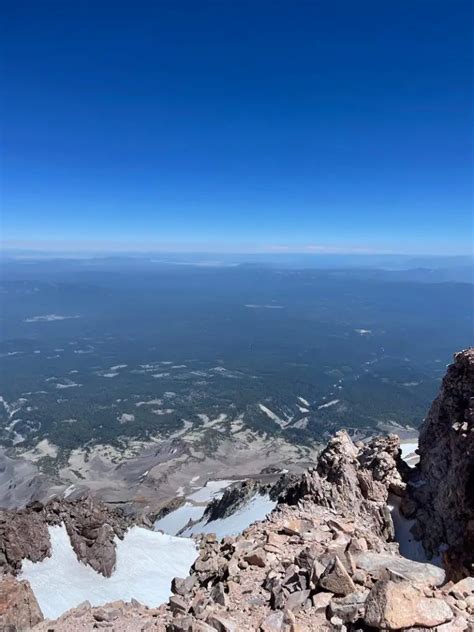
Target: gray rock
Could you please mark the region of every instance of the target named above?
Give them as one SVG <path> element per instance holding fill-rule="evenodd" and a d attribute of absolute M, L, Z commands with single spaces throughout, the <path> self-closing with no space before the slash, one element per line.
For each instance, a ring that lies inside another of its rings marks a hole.
<path fill-rule="evenodd" d="M 188 609 L 187 603 L 180 595 L 174 595 L 169 598 L 168 604 L 170 609 L 173 614 L 183 614 L 187 613 Z"/>
<path fill-rule="evenodd" d="M 336 556 L 329 564 L 319 579 L 319 585 L 320 587 L 337 595 L 347 595 L 355 591 L 356 588 L 351 578 L 338 557 Z"/>
<path fill-rule="evenodd" d="M 99 607 L 101 608 L 94 609 L 92 615 L 95 620 L 99 622 L 112 622 L 119 618 L 121 614 L 121 610 L 117 608 Z"/>
<path fill-rule="evenodd" d="M 218 582 L 211 590 L 211 599 L 216 603 L 223 606 L 226 606 L 228 601 L 227 596 L 224 589 L 224 585 L 222 582 Z"/>
<path fill-rule="evenodd" d="M 450 590 L 451 594 L 458 598 L 468 597 L 474 594 L 474 577 L 466 577 L 453 585 Z"/>
<path fill-rule="evenodd" d="M 474 527 L 468 525 L 474 525 L 474 504 L 472 500 L 474 440 L 474 348 L 470 348 L 454 355 L 454 363 L 450 365 L 445 376 L 438 396 L 434 402 L 420 430 L 419 447 L 420 461 L 418 467 L 424 486 L 408 488 L 411 498 L 418 506 L 416 514 L 417 527 L 426 550 L 435 554 L 441 545 L 449 545 L 444 555 L 448 577 L 455 580 L 471 574 L 474 561 Z"/>
<path fill-rule="evenodd" d="M 395 583 L 388 580 L 380 580 L 374 585 L 367 598 L 366 602 L 364 620 L 367 625 L 376 628 L 387 628 L 391 630 L 395 630 L 419 626 L 429 628 L 437 626 L 453 619 L 453 612 L 446 602 L 441 599 L 424 597 L 420 591 L 408 582 Z"/>
<path fill-rule="evenodd" d="M 260 627 L 260 632 L 282 632 L 284 628 L 284 614 L 281 610 L 276 612 L 273 612 L 266 616 Z"/>
<path fill-rule="evenodd" d="M 438 567 L 428 563 L 417 562 L 398 556 L 369 551 L 355 556 L 355 561 L 357 568 L 361 569 L 372 575 L 375 579 L 381 579 L 387 577 L 387 571 L 391 571 L 416 584 L 426 586 L 438 586 L 444 583 L 445 579 L 445 571 Z"/>
<path fill-rule="evenodd" d="M 344 597 L 332 599 L 329 606 L 330 615 L 338 617 L 345 623 L 352 623 L 363 617 L 365 609 L 365 602 L 367 597 L 367 593 L 355 592 Z"/>
<path fill-rule="evenodd" d="M 317 611 L 315 612 L 322 611 L 326 611 L 326 610 L 334 596 L 333 593 L 327 592 L 321 592 L 314 594 L 312 598 L 312 602 L 313 608 Z"/>
<path fill-rule="evenodd" d="M 237 626 L 232 619 L 222 616 L 218 614 L 211 614 L 206 620 L 209 625 L 213 628 L 219 632 L 238 632 Z"/>
<path fill-rule="evenodd" d="M 294 592 L 288 596 L 285 606 L 288 610 L 292 611 L 296 611 L 302 607 L 307 603 L 309 603 L 310 590 L 303 590 Z"/>

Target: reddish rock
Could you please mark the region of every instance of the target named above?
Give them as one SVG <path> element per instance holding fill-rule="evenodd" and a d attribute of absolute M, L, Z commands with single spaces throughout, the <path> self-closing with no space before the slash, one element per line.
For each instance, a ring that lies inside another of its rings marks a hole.
<path fill-rule="evenodd" d="M 35 625 L 39 623 L 44 619 L 41 610 L 28 581 L 19 581 L 12 577 L 5 577 L 0 583 L 0 629 L 11 630 L 20 632 L 29 630 Z"/>

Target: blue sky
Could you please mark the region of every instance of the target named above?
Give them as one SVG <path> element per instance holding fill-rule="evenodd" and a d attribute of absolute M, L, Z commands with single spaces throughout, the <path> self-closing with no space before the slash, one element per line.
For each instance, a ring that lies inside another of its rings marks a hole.
<path fill-rule="evenodd" d="M 18 1 L 7 8 L 3 22 L 4 113 L 2 182 L 2 234 L 8 246 L 144 248 L 189 250 L 466 253 L 472 250 L 472 3 L 453 0 L 266 2 L 152 2 Z"/>

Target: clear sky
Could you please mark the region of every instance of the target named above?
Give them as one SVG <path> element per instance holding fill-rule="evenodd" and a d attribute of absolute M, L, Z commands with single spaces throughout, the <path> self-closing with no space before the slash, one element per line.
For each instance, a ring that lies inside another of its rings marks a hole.
<path fill-rule="evenodd" d="M 17 0 L 4 5 L 1 36 L 4 74 L 2 196 L 2 236 L 8 246 L 59 245 L 180 249 L 332 251 L 467 253 L 472 250 L 472 1 L 449 0 L 343 1 L 191 1 Z"/>

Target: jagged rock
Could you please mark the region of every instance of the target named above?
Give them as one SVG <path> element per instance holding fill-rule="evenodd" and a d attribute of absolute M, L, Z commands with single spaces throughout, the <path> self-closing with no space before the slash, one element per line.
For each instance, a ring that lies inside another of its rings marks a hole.
<path fill-rule="evenodd" d="M 244 560 L 251 566 L 258 566 L 264 568 L 266 564 L 266 555 L 265 551 L 261 548 L 252 551 L 244 556 Z"/>
<path fill-rule="evenodd" d="M 72 546 L 79 560 L 87 564 L 107 577 L 111 575 L 116 563 L 115 546 L 115 537 L 123 538 L 124 534 L 130 523 L 119 511 L 111 510 L 99 501 L 88 498 L 82 498 L 75 501 L 53 500 L 45 505 L 38 503 L 30 503 L 25 509 L 18 511 L 0 511 L 0 557 L 4 556 L 3 571 L 17 573 L 21 567 L 21 560 L 27 558 L 34 562 L 41 561 L 50 554 L 50 541 L 48 526 L 64 524 L 70 538 Z"/>
<path fill-rule="evenodd" d="M 100 607 L 102 608 L 95 609 L 93 614 L 93 618 L 97 621 L 102 622 L 104 621 L 109 622 L 116 620 L 121 614 L 121 610 L 114 608 L 110 608 Z"/>
<path fill-rule="evenodd" d="M 284 614 L 281 610 L 277 612 L 273 612 L 266 616 L 260 627 L 260 632 L 282 632 L 284 628 Z"/>
<path fill-rule="evenodd" d="M 458 598 L 467 597 L 474 594 L 474 577 L 468 577 L 459 581 L 452 586 L 450 590 L 451 594 Z"/>
<path fill-rule="evenodd" d="M 358 457 L 360 462 L 365 468 L 370 470 L 374 481 L 379 481 L 391 492 L 399 495 L 403 493 L 406 487 L 402 474 L 408 474 L 409 468 L 401 458 L 400 444 L 400 440 L 397 435 L 391 434 L 386 437 L 377 437 L 370 442 L 364 445 Z"/>
<path fill-rule="evenodd" d="M 373 533 L 386 539 L 393 538 L 393 523 L 386 505 L 389 488 L 393 477 L 386 476 L 382 481 L 375 480 L 369 467 L 373 461 L 366 459 L 358 460 L 359 452 L 346 431 L 340 431 L 330 440 L 320 456 L 316 467 L 305 472 L 297 482 L 289 486 L 281 500 L 293 506 L 306 497 L 319 505 L 338 510 L 344 515 L 363 519 L 366 524 L 371 526 Z"/>
<path fill-rule="evenodd" d="M 364 621 L 367 625 L 377 628 L 387 628 L 391 630 L 397 630 L 417 626 L 431 628 L 442 624 L 453 619 L 452 611 L 445 601 L 441 599 L 424 597 L 420 591 L 408 582 L 395 583 L 388 580 L 378 580 L 370 592 L 366 601 Z"/>
<path fill-rule="evenodd" d="M 355 591 L 356 588 L 350 576 L 344 567 L 340 559 L 336 556 L 329 564 L 318 581 L 320 587 L 337 595 L 347 595 Z"/>
<path fill-rule="evenodd" d="M 339 617 L 344 623 L 353 622 L 363 617 L 365 609 L 365 602 L 367 597 L 367 593 L 355 592 L 344 597 L 338 598 L 333 598 L 330 603 L 330 612 L 331 616 Z"/>
<path fill-rule="evenodd" d="M 472 632 L 472 627 L 464 617 L 458 617 L 454 620 L 438 626 L 437 625 L 436 632 L 466 632 L 469 627 L 469 632 Z"/>
<path fill-rule="evenodd" d="M 184 596 L 190 593 L 192 589 L 196 583 L 197 579 L 195 575 L 191 575 L 184 579 L 180 578 L 173 578 L 171 585 L 171 590 L 174 594 Z"/>
<path fill-rule="evenodd" d="M 315 610 L 318 611 L 324 610 L 325 611 L 331 602 L 335 594 L 328 592 L 320 592 L 313 595 L 312 599 L 312 603 Z"/>
<path fill-rule="evenodd" d="M 419 444 L 420 461 L 418 466 L 419 474 L 424 484 L 419 487 L 410 487 L 411 496 L 418 506 L 416 517 L 418 529 L 426 549 L 434 555 L 443 544 L 448 546 L 445 556 L 449 576 L 456 580 L 474 573 L 474 382 L 474 348 L 455 354 L 454 363 L 449 366 L 439 394 L 433 403 L 420 431 Z"/>
<path fill-rule="evenodd" d="M 38 562 L 50 555 L 51 544 L 47 525 L 42 514 L 38 513 L 36 509 L 32 510 L 25 509 L 18 512 L 8 511 L 0 511 L 0 547 L 2 571 L 16 573 L 21 569 L 22 560 L 26 558 L 34 562 Z"/>
<path fill-rule="evenodd" d="M 357 568 L 369 573 L 376 579 L 387 578 L 387 572 L 393 572 L 399 575 L 403 578 L 419 585 L 438 586 L 444 583 L 446 574 L 444 570 L 431 564 L 413 561 L 399 556 L 384 554 L 371 551 L 359 554 L 355 558 Z"/>
<path fill-rule="evenodd" d="M 285 596 L 281 583 L 272 588 L 271 592 L 270 601 L 270 605 L 272 609 L 276 610 L 284 608 L 285 604 Z"/>
<path fill-rule="evenodd" d="M 187 613 L 188 609 L 187 603 L 180 595 L 174 595 L 169 598 L 168 604 L 170 609 L 173 614 L 183 614 Z"/>
<path fill-rule="evenodd" d="M 207 619 L 207 623 L 212 627 L 219 632 L 238 632 L 238 629 L 235 623 L 229 618 L 216 614 L 211 614 Z"/>
<path fill-rule="evenodd" d="M 211 592 L 211 599 L 216 603 L 223 606 L 227 606 L 227 596 L 225 592 L 224 584 L 222 582 L 218 582 L 213 588 Z"/>
<path fill-rule="evenodd" d="M 286 609 L 292 611 L 296 610 L 305 605 L 308 601 L 310 594 L 311 590 L 300 590 L 302 591 L 297 591 L 290 594 L 287 599 L 285 605 Z"/>
<path fill-rule="evenodd" d="M 43 620 L 43 615 L 28 581 L 18 581 L 12 577 L 5 577 L 0 582 L 0 629 L 13 632 L 21 632 L 29 630 L 34 626 Z"/>

